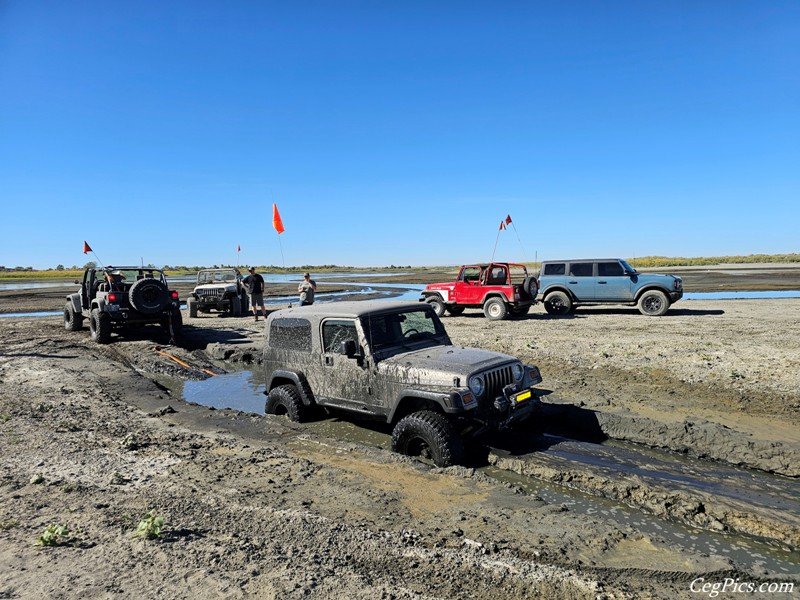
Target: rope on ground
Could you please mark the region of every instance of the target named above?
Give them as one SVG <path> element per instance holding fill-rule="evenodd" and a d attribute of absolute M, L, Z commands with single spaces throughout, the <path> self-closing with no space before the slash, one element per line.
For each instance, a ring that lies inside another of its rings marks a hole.
<path fill-rule="evenodd" d="M 197 371 L 202 372 L 211 376 L 217 376 L 217 374 L 209 370 L 200 368 L 193 367 L 185 362 L 170 354 L 162 351 L 158 347 L 152 348 L 156 354 L 166 357 L 174 361 L 180 365 L 188 369 Z"/>

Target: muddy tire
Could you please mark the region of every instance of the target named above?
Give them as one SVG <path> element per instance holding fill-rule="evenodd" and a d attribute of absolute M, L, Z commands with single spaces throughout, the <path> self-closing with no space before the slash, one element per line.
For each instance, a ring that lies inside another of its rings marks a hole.
<path fill-rule="evenodd" d="M 240 298 L 241 309 L 242 315 L 246 316 L 249 310 L 249 306 L 248 297 L 246 292 L 242 291 Z"/>
<path fill-rule="evenodd" d="M 435 296 L 428 296 L 425 301 L 428 304 L 433 307 L 435 314 L 440 317 L 444 315 L 445 310 L 445 306 L 440 296 L 433 295 Z"/>
<path fill-rule="evenodd" d="M 172 315 L 172 333 L 176 336 L 182 332 L 183 322 L 182 314 L 178 307 L 172 309 L 171 317 Z M 160 323 L 165 332 L 170 333 L 170 320 L 168 315 L 161 318 Z"/>
<path fill-rule="evenodd" d="M 167 306 L 170 301 L 170 294 L 168 289 L 160 280 L 156 279 L 144 278 L 134 282 L 129 291 L 129 301 L 132 307 L 140 313 L 153 315 L 163 311 Z"/>
<path fill-rule="evenodd" d="M 231 315 L 234 317 L 242 317 L 242 308 L 239 296 L 235 296 L 230 299 L 230 303 Z"/>
<path fill-rule="evenodd" d="M 505 319 L 508 313 L 508 309 L 504 301 L 499 298 L 494 297 L 486 301 L 483 306 L 483 311 L 486 318 L 493 321 Z"/>
<path fill-rule="evenodd" d="M 310 412 L 303 402 L 295 385 L 291 384 L 287 384 L 275 388 L 270 391 L 265 406 L 265 413 L 275 415 L 286 415 L 291 421 L 300 422 L 304 422 L 308 420 Z"/>
<path fill-rule="evenodd" d="M 458 316 L 464 313 L 465 307 L 456 305 L 454 306 L 450 306 L 446 307 L 446 311 L 452 316 Z"/>
<path fill-rule="evenodd" d="M 67 302 L 64 311 L 64 325 L 66 330 L 71 331 L 78 331 L 82 329 L 83 325 L 83 316 L 80 314 L 75 312 L 71 302 Z"/>
<path fill-rule="evenodd" d="M 463 443 L 452 424 L 444 415 L 431 411 L 420 411 L 411 414 L 400 420 L 395 427 L 392 434 L 392 451 L 409 456 L 418 456 L 430 460 L 438 467 L 447 467 L 462 462 L 464 452 Z"/>
<path fill-rule="evenodd" d="M 198 314 L 197 300 L 191 297 L 187 298 L 187 314 L 188 318 L 196 318 Z"/>
<path fill-rule="evenodd" d="M 648 290 L 642 294 L 638 302 L 638 309 L 643 315 L 652 316 L 661 316 L 665 314 L 669 308 L 670 304 L 666 294 L 658 290 Z"/>
<path fill-rule="evenodd" d="M 558 315 L 565 315 L 570 313 L 573 308 L 572 302 L 569 296 L 565 293 L 561 291 L 555 291 L 548 294 L 544 299 L 544 306 L 547 313 Z"/>
<path fill-rule="evenodd" d="M 106 344 L 110 342 L 111 334 L 111 320 L 108 314 L 101 312 L 96 308 L 91 310 L 89 321 L 90 337 L 92 340 L 99 344 Z"/>

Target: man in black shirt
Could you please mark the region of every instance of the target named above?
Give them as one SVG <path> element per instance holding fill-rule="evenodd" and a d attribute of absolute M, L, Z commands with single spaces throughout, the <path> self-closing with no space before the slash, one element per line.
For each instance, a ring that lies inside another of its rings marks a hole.
<path fill-rule="evenodd" d="M 263 315 L 266 319 L 266 312 L 263 299 L 264 285 L 264 280 L 262 276 L 256 273 L 254 267 L 248 268 L 249 274 L 241 282 L 248 287 L 252 310 L 254 315 L 255 321 L 258 321 L 258 314 L 257 307 L 260 307 Z"/>

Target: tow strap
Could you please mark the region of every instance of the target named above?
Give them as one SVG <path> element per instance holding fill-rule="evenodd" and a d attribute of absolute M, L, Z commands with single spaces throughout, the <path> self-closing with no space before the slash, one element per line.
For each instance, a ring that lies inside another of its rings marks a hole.
<path fill-rule="evenodd" d="M 199 368 L 193 367 L 185 362 L 170 354 L 162 351 L 157 345 L 153 349 L 156 354 L 166 357 L 172 360 L 182 366 L 188 369 L 198 371 L 207 374 L 211 376 L 217 376 L 218 374 L 206 369 Z"/>

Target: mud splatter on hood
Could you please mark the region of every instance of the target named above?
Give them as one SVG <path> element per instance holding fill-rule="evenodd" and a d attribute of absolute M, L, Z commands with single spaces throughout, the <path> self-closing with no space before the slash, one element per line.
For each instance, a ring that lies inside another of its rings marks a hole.
<path fill-rule="evenodd" d="M 487 350 L 447 345 L 449 346 L 438 346 L 399 354 L 380 362 L 378 367 L 390 371 L 395 371 L 398 379 L 432 383 L 452 386 L 454 375 L 464 378 L 462 383 L 466 386 L 466 379 L 468 375 L 494 368 L 512 362 L 517 362 L 517 359 L 511 356 Z"/>

